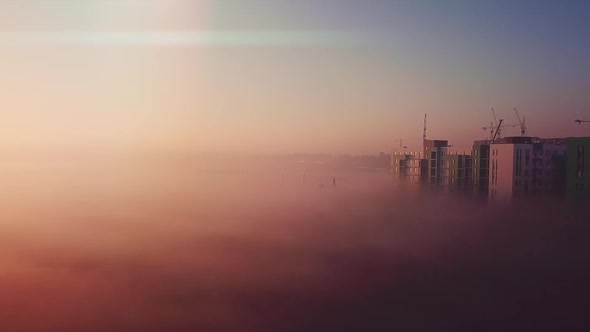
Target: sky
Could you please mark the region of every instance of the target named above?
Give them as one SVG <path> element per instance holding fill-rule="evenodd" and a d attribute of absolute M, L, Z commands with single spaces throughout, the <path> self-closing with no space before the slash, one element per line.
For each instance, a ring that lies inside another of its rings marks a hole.
<path fill-rule="evenodd" d="M 526 118 L 530 135 L 543 137 L 566 136 L 590 136 L 590 125 L 576 125 L 573 120 L 590 116 L 590 4 L 586 1 L 505 0 L 493 1 L 289 0 L 97 0 L 79 1 L 57 0 L 0 1 L 0 122 L 0 147 L 48 149 L 156 149 L 197 152 L 248 153 L 294 153 L 298 152 L 373 153 L 395 149 L 395 140 L 403 138 L 410 149 L 420 148 L 424 114 L 428 114 L 428 138 L 449 139 L 453 145 L 467 149 L 473 140 L 488 137 L 481 127 L 490 125 L 492 106 L 507 123 L 516 123 L 513 106 Z M 507 134 L 518 135 L 517 128 L 507 130 Z"/>

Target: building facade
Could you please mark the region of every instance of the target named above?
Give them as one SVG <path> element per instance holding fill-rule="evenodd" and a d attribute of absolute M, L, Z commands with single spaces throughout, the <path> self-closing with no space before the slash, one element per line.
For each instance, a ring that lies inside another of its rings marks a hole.
<path fill-rule="evenodd" d="M 590 137 L 582 137 L 578 138 L 567 138 L 567 171 L 566 190 L 569 196 L 576 197 L 590 197 Z"/>
<path fill-rule="evenodd" d="M 393 176 L 394 181 L 401 182 L 401 181 L 413 184 L 420 184 L 423 180 L 422 173 L 422 166 L 423 162 L 421 158 L 421 154 L 419 153 L 394 152 L 392 155 L 392 167 L 391 171 Z"/>
<path fill-rule="evenodd" d="M 542 139 L 527 137 L 508 137 L 491 144 L 489 193 L 489 197 L 493 199 L 500 199 L 527 196 L 538 194 L 559 194 L 565 191 L 566 170 L 565 166 L 566 152 L 566 140 L 561 138 L 549 139 Z"/>
<path fill-rule="evenodd" d="M 475 194 L 488 195 L 489 185 L 489 176 L 490 154 L 490 140 L 484 141 L 475 141 L 472 150 L 472 168 L 473 172 L 472 179 L 472 190 Z"/>
<path fill-rule="evenodd" d="M 470 155 L 460 154 L 448 154 L 443 157 L 444 161 L 442 175 L 442 186 L 446 187 L 447 190 L 452 191 L 458 191 L 469 192 L 473 185 L 472 181 L 473 179 L 473 173 L 472 158 Z"/>
<path fill-rule="evenodd" d="M 448 140 L 425 140 L 422 153 L 393 153 L 391 160 L 393 178 L 401 182 L 419 185 L 424 188 L 480 194 L 484 197 L 497 200 L 538 195 L 563 195 L 566 191 L 569 195 L 590 198 L 590 137 L 578 138 L 552 138 L 544 139 L 532 137 L 506 137 L 493 141 L 475 141 L 470 155 L 466 154 L 449 154 Z"/>
<path fill-rule="evenodd" d="M 423 162 L 424 179 L 425 183 L 432 186 L 436 186 L 442 184 L 443 180 L 444 157 L 448 154 L 448 147 L 449 145 L 447 140 L 425 140 L 423 146 L 424 164 Z"/>

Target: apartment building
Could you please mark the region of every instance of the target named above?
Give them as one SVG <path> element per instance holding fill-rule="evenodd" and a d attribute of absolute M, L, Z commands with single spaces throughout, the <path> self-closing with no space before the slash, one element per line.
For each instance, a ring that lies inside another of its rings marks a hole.
<path fill-rule="evenodd" d="M 444 157 L 448 154 L 448 147 L 449 145 L 447 140 L 425 140 L 423 146 L 424 164 L 423 162 L 422 168 L 424 177 L 423 181 L 430 185 L 438 185 L 442 184 L 443 180 Z"/>
<path fill-rule="evenodd" d="M 475 194 L 488 195 L 489 185 L 490 147 L 490 140 L 485 140 L 483 141 L 475 141 L 473 145 L 471 157 L 472 155 L 472 190 Z"/>
<path fill-rule="evenodd" d="M 392 173 L 394 180 L 398 182 L 403 181 L 415 184 L 419 184 L 423 180 L 422 173 L 422 166 L 421 153 L 394 152 L 392 155 Z"/>
<path fill-rule="evenodd" d="M 573 196 L 590 197 L 590 173 L 587 168 L 590 163 L 590 137 L 575 138 L 506 137 L 495 141 L 475 141 L 470 155 L 464 154 L 449 154 L 449 145 L 447 140 L 425 140 L 422 153 L 393 153 L 392 158 L 392 173 L 395 179 L 406 183 L 419 184 L 426 188 L 434 188 L 444 190 L 480 194 L 491 199 L 497 200 L 536 195 L 560 195 L 566 192 Z"/>
<path fill-rule="evenodd" d="M 472 156 L 464 154 L 448 154 L 443 157 L 444 160 L 442 174 L 442 186 L 446 187 L 447 190 L 452 191 L 462 191 L 469 192 L 472 187 L 473 171 Z"/>
<path fill-rule="evenodd" d="M 499 199 L 527 196 L 541 193 L 546 194 L 555 194 L 563 192 L 565 180 L 565 164 L 566 148 L 565 139 L 541 139 L 529 137 L 507 137 L 490 145 L 491 154 L 490 159 L 490 177 L 488 193 L 490 198 Z"/>
<path fill-rule="evenodd" d="M 569 196 L 581 198 L 584 197 L 590 197 L 590 137 L 580 137 L 576 138 L 567 138 L 567 165 L 566 167 L 567 171 L 566 190 Z"/>

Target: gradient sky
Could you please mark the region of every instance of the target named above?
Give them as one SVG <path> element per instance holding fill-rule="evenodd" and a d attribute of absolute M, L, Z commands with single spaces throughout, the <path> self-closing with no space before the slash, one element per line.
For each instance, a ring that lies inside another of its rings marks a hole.
<path fill-rule="evenodd" d="M 511 108 L 518 107 L 527 120 L 531 136 L 590 136 L 590 125 L 577 125 L 572 120 L 590 117 L 590 1 L 502 0 L 498 1 L 286 0 L 111 0 L 68 1 L 8 0 L 0 2 L 0 96 L 1 146 L 47 148 L 151 148 L 209 152 L 304 152 L 370 153 L 392 149 L 395 139 L 406 138 L 411 149 L 419 148 L 424 114 L 429 113 L 429 138 L 446 138 L 458 147 L 467 147 L 472 140 L 488 137 L 481 127 L 491 122 L 490 106 L 509 123 L 517 122 Z"/>

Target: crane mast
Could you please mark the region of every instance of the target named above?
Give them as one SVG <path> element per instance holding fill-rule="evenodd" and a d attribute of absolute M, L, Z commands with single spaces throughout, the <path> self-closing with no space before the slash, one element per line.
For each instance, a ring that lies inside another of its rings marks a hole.
<path fill-rule="evenodd" d="M 490 135 L 490 140 L 493 140 L 495 132 L 498 127 L 497 124 L 495 127 L 494 123 L 490 123 L 492 124 L 488 127 L 482 127 L 483 130 L 488 131 L 489 131 Z M 500 126 L 500 129 L 519 127 L 519 124 L 503 124 L 503 122 Z M 500 134 L 498 134 L 498 138 L 500 138 Z"/>
<path fill-rule="evenodd" d="M 526 136 L 527 129 L 526 124 L 526 120 L 523 116 L 522 118 L 519 113 L 517 108 L 513 108 L 514 111 L 516 116 L 517 117 L 521 132 L 521 136 Z"/>
<path fill-rule="evenodd" d="M 424 119 L 423 136 L 423 145 L 422 152 L 424 156 L 426 152 L 426 146 L 427 128 L 427 114 L 425 114 Z"/>
<path fill-rule="evenodd" d="M 492 143 L 497 139 L 495 138 L 499 135 L 497 134 L 499 133 L 502 126 L 504 120 L 502 119 L 500 119 L 495 133 L 492 139 Z"/>
<path fill-rule="evenodd" d="M 491 110 L 493 121 L 491 127 L 490 135 L 492 140 L 493 140 L 495 136 L 501 137 L 501 131 L 500 124 L 498 121 L 498 119 L 494 108 L 492 106 Z M 498 129 L 496 133 L 495 134 L 496 129 Z"/>

